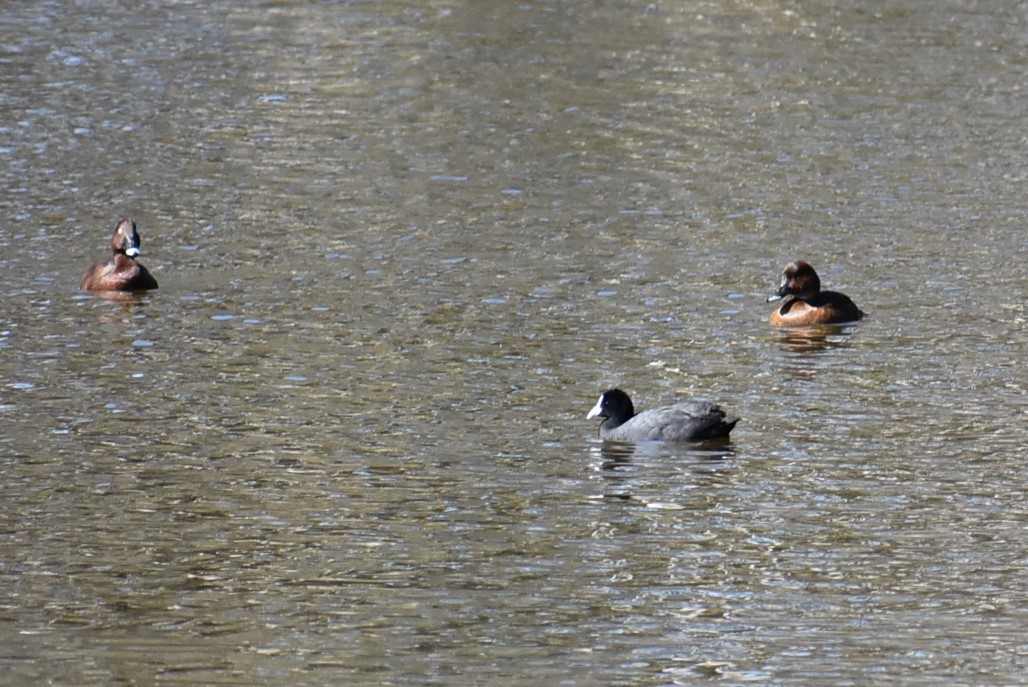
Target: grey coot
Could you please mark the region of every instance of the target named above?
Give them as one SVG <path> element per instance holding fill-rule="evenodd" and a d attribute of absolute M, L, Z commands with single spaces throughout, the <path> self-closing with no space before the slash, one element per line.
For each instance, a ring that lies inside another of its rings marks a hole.
<path fill-rule="evenodd" d="M 605 419 L 600 426 L 600 437 L 605 440 L 631 442 L 662 441 L 670 442 L 697 441 L 727 437 L 740 418 L 730 417 L 717 405 L 709 402 L 692 400 L 636 413 L 629 395 L 620 389 L 611 389 L 603 392 L 595 406 L 589 412 L 586 418 L 600 417 Z"/>

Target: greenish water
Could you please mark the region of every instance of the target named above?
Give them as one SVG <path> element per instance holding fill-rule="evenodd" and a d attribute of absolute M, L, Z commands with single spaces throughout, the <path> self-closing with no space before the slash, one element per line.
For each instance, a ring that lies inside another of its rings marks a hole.
<path fill-rule="evenodd" d="M 6 684 L 384 684 L 403 685 L 1023 683 L 1028 662 L 1023 477 L 1025 423 L 1025 16 L 1021 8 L 948 2 L 771 3 L 446 2 L 198 3 L 14 3 L 0 10 L 0 204 L 0 295 L 0 517 L 0 675 Z M 601 390 L 616 383 L 647 408 L 685 395 L 712 398 L 743 418 L 727 446 L 643 447 L 626 455 L 602 447 L 586 414 Z M 871 316 L 855 327 L 813 334 L 772 331 L 765 302 L 786 262 L 801 256 Z M 115 301 L 77 292 L 82 272 L 103 256 L 116 219 L 128 213 L 139 223 L 146 263 L 161 289 Z"/>

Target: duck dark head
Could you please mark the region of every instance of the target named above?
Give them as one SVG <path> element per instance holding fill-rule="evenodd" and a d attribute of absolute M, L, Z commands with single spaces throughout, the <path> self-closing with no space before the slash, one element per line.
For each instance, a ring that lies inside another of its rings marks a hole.
<path fill-rule="evenodd" d="M 135 222 L 129 218 L 122 218 L 117 225 L 111 241 L 113 254 L 121 253 L 131 258 L 135 258 L 141 254 L 141 240 Z"/>
<path fill-rule="evenodd" d="M 786 300 L 770 314 L 770 323 L 774 326 L 803 326 L 819 324 L 837 324 L 861 320 L 865 315 L 846 294 L 833 291 L 822 291 L 820 279 L 812 266 L 803 260 L 794 260 L 785 267 L 780 286 L 766 301 Z"/>
<path fill-rule="evenodd" d="M 146 268 L 135 260 L 141 253 L 141 240 L 135 222 L 127 216 L 118 221 L 111 239 L 111 245 L 113 260 L 106 264 L 95 264 L 82 278 L 80 289 L 93 291 L 139 291 L 159 288 L 157 282 Z"/>
<path fill-rule="evenodd" d="M 788 296 L 793 296 L 805 300 L 816 297 L 820 290 L 820 279 L 812 266 L 803 260 L 798 260 L 789 263 L 785 268 L 781 281 L 780 286 L 772 295 L 767 298 L 767 302 L 775 301 Z"/>

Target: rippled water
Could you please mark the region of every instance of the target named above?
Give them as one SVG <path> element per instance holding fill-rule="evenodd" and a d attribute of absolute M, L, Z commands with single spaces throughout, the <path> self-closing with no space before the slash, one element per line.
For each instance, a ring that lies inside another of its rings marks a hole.
<path fill-rule="evenodd" d="M 0 285 L 0 470 L 0 675 L 4 684 L 696 684 L 1022 684 L 1028 667 L 1025 497 L 1026 110 L 1028 19 L 1023 3 L 746 2 L 491 2 L 147 3 L 11 3 L 0 10 L 0 260 L 6 277 Z M 604 447 L 585 415 L 601 390 L 617 383 L 645 408 L 688 395 L 712 398 L 743 418 L 727 445 Z M 767 326 L 768 296 L 786 262 L 798 256 L 815 264 L 826 286 L 847 292 L 871 317 L 851 328 L 782 332 Z M 123 214 L 136 218 L 159 290 L 121 300 L 80 293 L 76 285 Z"/>

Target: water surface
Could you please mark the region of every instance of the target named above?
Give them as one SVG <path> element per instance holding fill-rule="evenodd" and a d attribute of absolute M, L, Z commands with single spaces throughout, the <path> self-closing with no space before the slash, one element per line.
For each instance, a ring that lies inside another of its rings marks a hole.
<path fill-rule="evenodd" d="M 14 3 L 0 10 L 0 205 L 0 294 L 0 470 L 0 640 L 3 682 L 11 684 L 635 684 L 1021 684 L 1028 669 L 1025 499 L 1025 129 L 1026 15 L 1021 4 L 944 2 L 737 2 L 449 2 L 170 3 Z M 643 408 L 701 395 L 744 417 L 727 445 L 603 447 L 585 415 L 604 387 L 623 385 Z M 765 302 L 786 262 L 799 256 L 816 265 L 826 286 L 848 293 L 871 317 L 853 327 L 799 332 L 772 331 Z M 134 216 L 159 290 L 122 300 L 77 291 L 85 267 L 102 258 L 117 218 Z"/>

